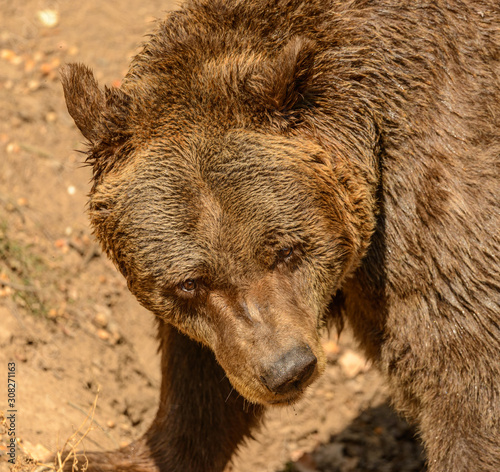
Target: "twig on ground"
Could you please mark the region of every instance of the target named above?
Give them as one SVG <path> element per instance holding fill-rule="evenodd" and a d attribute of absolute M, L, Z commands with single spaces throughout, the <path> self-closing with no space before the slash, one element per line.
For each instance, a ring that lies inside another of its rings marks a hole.
<path fill-rule="evenodd" d="M 95 423 L 94 417 L 99 393 L 98 391 L 91 407 L 85 419 L 78 428 L 66 441 L 63 447 L 57 452 L 54 465 L 48 464 L 40 464 L 55 472 L 63 472 L 65 465 L 72 459 L 72 471 L 82 470 L 85 471 L 88 467 L 88 460 L 85 454 L 85 449 L 83 445 L 84 440 L 92 430 Z M 82 445 L 83 452 L 79 455 L 83 455 L 86 461 L 81 469 L 77 469 L 78 459 L 77 449 Z M 68 448 L 69 450 L 63 460 L 63 455 Z"/>
<path fill-rule="evenodd" d="M 104 428 L 98 421 L 94 419 L 93 422 L 96 426 L 100 428 L 107 437 L 114 443 L 116 447 L 119 447 L 119 444 L 114 437 L 108 433 L 107 428 Z M 86 413 L 82 408 L 70 401 L 68 401 L 68 405 L 81 412 L 85 415 Z"/>

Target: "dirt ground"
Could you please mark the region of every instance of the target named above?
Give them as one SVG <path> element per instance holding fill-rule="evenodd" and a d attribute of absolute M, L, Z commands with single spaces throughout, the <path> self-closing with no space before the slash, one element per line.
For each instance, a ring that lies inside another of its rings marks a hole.
<path fill-rule="evenodd" d="M 86 196 L 89 189 L 90 169 L 82 165 L 82 139 L 66 111 L 58 75 L 59 64 L 77 61 L 92 66 L 101 84 L 118 85 L 132 57 L 152 26 L 152 21 L 176 5 L 172 2 L 155 0 L 87 1 L 0 0 L 0 386 L 0 409 L 8 418 L 8 409 L 15 409 L 15 421 L 0 425 L 0 471 L 9 470 L 9 427 L 14 424 L 17 454 L 14 470 L 32 470 L 26 455 L 45 461 L 48 453 L 57 451 L 84 421 L 99 391 L 93 426 L 82 446 L 89 450 L 114 449 L 143 433 L 155 414 L 160 379 L 153 318 L 128 294 L 124 281 L 99 250 L 92 237 L 85 214 Z M 425 470 L 420 446 L 414 439 L 414 432 L 391 411 L 381 378 L 356 351 L 347 332 L 338 341 L 335 333 L 325 340 L 330 362 L 326 373 L 299 405 L 269 412 L 266 424 L 253 441 L 242 447 L 230 470 L 237 472 L 319 471 L 326 472 L 380 471 L 409 472 Z M 8 362 L 14 363 L 15 391 L 8 392 Z"/>

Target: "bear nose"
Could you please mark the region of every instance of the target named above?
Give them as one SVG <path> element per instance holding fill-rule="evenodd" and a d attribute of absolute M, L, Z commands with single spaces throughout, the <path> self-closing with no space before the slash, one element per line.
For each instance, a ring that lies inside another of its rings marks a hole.
<path fill-rule="evenodd" d="M 311 377 L 315 369 L 317 363 L 317 359 L 308 345 L 302 345 L 289 350 L 268 368 L 266 369 L 261 377 L 263 384 L 272 392 L 278 394 L 285 394 L 290 392 L 299 390 L 304 383 Z"/>

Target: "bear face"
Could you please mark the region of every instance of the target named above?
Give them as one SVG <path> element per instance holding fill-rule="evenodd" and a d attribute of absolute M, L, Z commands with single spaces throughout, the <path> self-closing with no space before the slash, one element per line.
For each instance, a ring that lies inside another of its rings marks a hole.
<path fill-rule="evenodd" d="M 173 142 L 163 139 L 134 154 L 122 168 L 109 172 L 95 188 L 90 201 L 90 217 L 98 238 L 127 280 L 130 290 L 146 308 L 181 331 L 212 349 L 234 387 L 249 401 L 262 403 L 289 403 L 299 398 L 304 388 L 322 372 L 325 362 L 318 335 L 327 314 L 329 301 L 353 266 L 359 246 L 358 236 L 350 220 L 341 187 L 320 157 L 323 151 L 316 145 L 291 138 L 266 136 L 250 130 L 235 130 L 218 137 L 198 134 L 180 150 Z M 278 374 L 284 361 L 290 373 Z M 284 389 L 281 384 L 291 381 L 294 385 Z"/>

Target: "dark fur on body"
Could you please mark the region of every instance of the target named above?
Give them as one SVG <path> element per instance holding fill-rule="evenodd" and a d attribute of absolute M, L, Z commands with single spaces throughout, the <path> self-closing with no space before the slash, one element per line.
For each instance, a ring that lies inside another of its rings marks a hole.
<path fill-rule="evenodd" d="M 94 183 L 90 199 L 90 217 L 98 240 L 126 278 L 138 300 L 158 316 L 163 382 L 158 416 L 146 436 L 122 451 L 90 455 L 90 470 L 171 471 L 222 471 L 241 440 L 257 425 L 264 405 L 294 402 L 325 366 L 317 331 L 327 319 L 350 325 L 367 354 L 389 378 L 396 408 L 417 423 L 428 454 L 429 472 L 499 471 L 500 463 L 500 5 L 497 1 L 447 1 L 244 1 L 193 1 L 161 22 L 132 65 L 120 88 L 100 90 L 87 67 L 72 64 L 62 72 L 69 112 L 89 143 L 89 161 L 94 167 Z M 292 392 L 276 395 L 262 381 L 281 354 L 307 344 L 318 360 L 313 374 Z M 185 280 L 196 282 L 193 292 L 181 289 Z"/>

